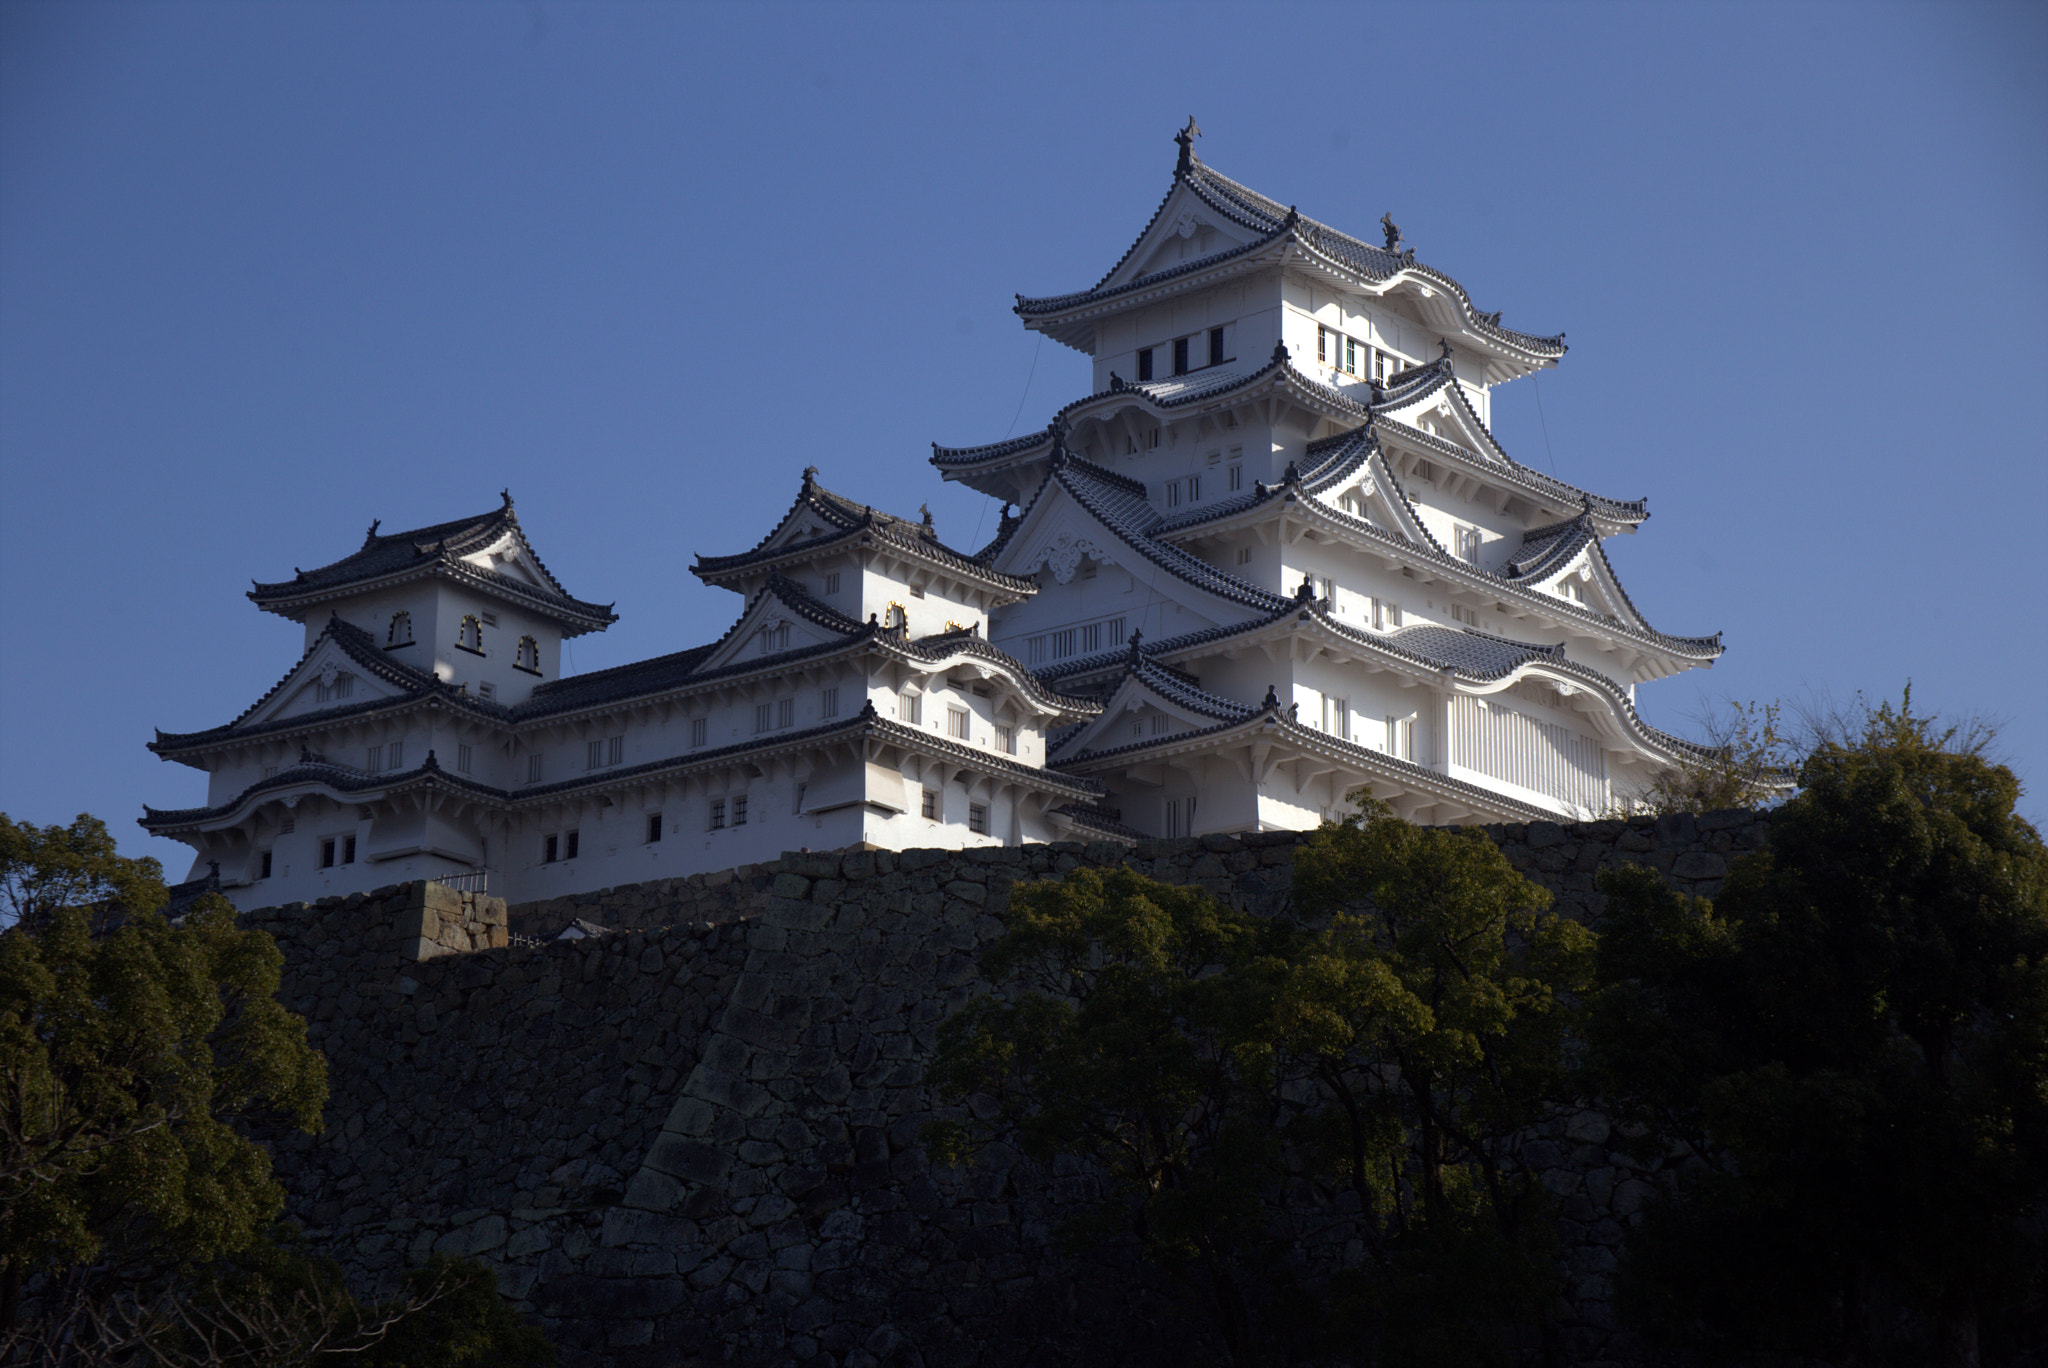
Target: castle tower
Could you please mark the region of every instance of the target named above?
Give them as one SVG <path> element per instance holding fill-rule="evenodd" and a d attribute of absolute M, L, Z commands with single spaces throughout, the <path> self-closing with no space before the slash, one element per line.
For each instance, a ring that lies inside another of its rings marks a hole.
<path fill-rule="evenodd" d="M 1506 329 L 1447 274 L 1418 262 L 1389 216 L 1379 245 L 1338 232 L 1213 171 L 1195 154 L 1191 119 L 1165 199 L 1129 249 L 1093 288 L 1016 302 L 1024 324 L 1093 358 L 1095 391 L 1064 406 L 1044 431 L 989 446 L 933 449 L 940 474 L 1021 506 L 982 555 L 993 571 L 1034 580 L 1039 592 L 995 609 L 991 637 L 1061 692 L 1099 697 L 1102 714 L 1054 740 L 1054 765 L 1101 781 L 1125 824 L 1156 835 L 1307 827 L 1344 809 L 1347 792 L 1364 785 L 1412 820 L 1440 823 L 1585 816 L 1613 809 L 1692 748 L 1637 717 L 1635 687 L 1717 659 L 1720 637 L 1672 636 L 1652 627 L 1622 589 L 1601 542 L 1643 526 L 1645 504 L 1587 493 L 1514 461 L 1489 430 L 1492 387 L 1559 363 L 1564 339 Z"/>

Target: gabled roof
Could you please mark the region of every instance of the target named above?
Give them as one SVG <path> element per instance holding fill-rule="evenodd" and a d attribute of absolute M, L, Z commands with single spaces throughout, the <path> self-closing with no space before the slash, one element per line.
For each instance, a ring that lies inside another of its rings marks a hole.
<path fill-rule="evenodd" d="M 1151 532 L 1162 522 L 1140 483 L 1062 451 L 1048 470 L 1038 494 L 1033 497 L 1024 519 L 1027 523 L 1048 508 L 1047 495 L 1055 486 L 1121 544 L 1176 578 L 1212 596 L 1265 614 L 1286 603 L 1281 597 L 1199 559 L 1181 547 L 1154 537 Z M 1006 554 L 1018 544 L 1016 533 L 1009 535 L 999 554 Z"/>
<path fill-rule="evenodd" d="M 440 700 L 501 721 L 510 719 L 511 711 L 499 705 L 473 699 L 459 686 L 442 681 L 433 674 L 401 663 L 379 649 L 370 634 L 332 614 L 320 634 L 281 679 L 230 723 L 190 733 L 169 733 L 158 729 L 148 748 L 162 759 L 221 743 L 314 726 L 389 710 L 430 698 Z M 394 696 L 368 698 L 304 714 L 252 721 L 304 675 L 309 662 L 332 645 L 365 674 L 400 691 Z"/>
<path fill-rule="evenodd" d="M 271 583 L 257 582 L 247 596 L 264 609 L 302 621 L 309 606 L 378 582 L 439 574 L 459 578 L 560 621 L 570 636 L 601 629 L 617 619 L 610 606 L 586 602 L 569 596 L 526 541 L 508 492 L 500 508 L 485 514 L 390 534 L 380 534 L 378 522 L 372 522 L 363 545 L 349 556 L 310 571 L 298 570 L 293 580 Z M 517 546 L 521 563 L 530 566 L 538 581 L 532 582 L 465 560 L 509 539 Z"/>
<path fill-rule="evenodd" d="M 816 467 L 806 467 L 797 497 L 778 525 L 749 551 L 723 556 L 699 557 L 691 571 L 708 583 L 719 584 L 757 574 L 764 569 L 814 557 L 843 545 L 871 539 L 932 563 L 953 574 L 1022 597 L 1037 592 L 1033 581 L 1000 574 L 976 557 L 940 543 L 929 520 L 917 524 L 831 493 L 816 482 Z"/>
<path fill-rule="evenodd" d="M 1145 651 L 1139 633 L 1131 633 L 1121 674 L 1105 693 L 1100 717 L 1092 722 L 1066 731 L 1048 746 L 1049 763 L 1058 764 L 1057 758 L 1072 748 L 1083 747 L 1074 753 L 1084 754 L 1087 741 L 1100 737 L 1141 700 L 1149 700 L 1157 710 L 1185 718 L 1201 728 L 1216 722 L 1240 721 L 1253 715 L 1257 709 L 1202 690 L 1191 677 L 1151 659 Z"/>
<path fill-rule="evenodd" d="M 1478 312 L 1461 285 L 1443 272 L 1417 262 L 1412 251 L 1397 251 L 1367 243 L 1307 217 L 1218 173 L 1184 146 L 1172 183 L 1150 220 L 1111 270 L 1089 289 L 1045 297 L 1018 296 L 1014 310 L 1029 323 L 1094 305 L 1216 267 L 1287 240 L 1349 274 L 1376 285 L 1405 276 L 1445 292 L 1455 303 L 1464 331 L 1532 366 L 1561 357 L 1566 349 L 1562 336 L 1539 336 L 1501 327 L 1499 313 Z M 1174 202 L 1189 195 L 1253 238 L 1209 254 L 1141 275 L 1129 276 L 1127 269 Z"/>

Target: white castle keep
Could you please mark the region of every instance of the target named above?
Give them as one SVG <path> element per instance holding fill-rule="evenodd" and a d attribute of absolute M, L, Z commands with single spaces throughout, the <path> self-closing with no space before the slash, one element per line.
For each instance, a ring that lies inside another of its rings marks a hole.
<path fill-rule="evenodd" d="M 1403 245 L 1390 218 L 1379 246 L 1337 232 L 1215 173 L 1194 154 L 1191 120 L 1167 196 L 1129 250 L 1092 289 L 1016 302 L 1025 325 L 1093 357 L 1094 392 L 1063 407 L 1045 430 L 989 446 L 933 449 L 940 475 L 1009 502 L 993 542 L 973 552 L 946 547 L 933 529 L 832 495 L 808 469 L 788 514 L 752 551 L 699 559 L 694 573 L 745 602 L 717 642 L 611 670 L 562 677 L 561 641 L 615 622 L 611 608 L 570 596 L 536 555 L 513 508 L 367 539 L 352 555 L 249 593 L 256 605 L 305 625 L 303 657 L 238 719 L 202 732 L 157 735 L 153 751 L 210 774 L 206 807 L 145 811 L 144 828 L 188 843 L 238 906 L 259 906 L 467 873 L 514 902 L 770 859 L 788 849 L 948 847 L 1305 828 L 1347 809 L 1347 793 L 1364 786 L 1413 821 L 1442 823 L 1571 818 L 1612 810 L 1695 748 L 1642 722 L 1633 705 L 1637 684 L 1714 662 L 1720 637 L 1670 636 L 1651 627 L 1620 586 L 1601 543 L 1642 526 L 1645 504 L 1594 496 L 1515 462 L 1489 432 L 1491 388 L 1559 361 L 1564 341 L 1509 330 Z"/>

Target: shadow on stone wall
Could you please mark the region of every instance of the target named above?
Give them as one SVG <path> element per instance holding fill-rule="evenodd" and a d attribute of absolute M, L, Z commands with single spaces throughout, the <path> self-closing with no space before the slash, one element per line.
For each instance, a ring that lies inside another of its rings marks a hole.
<path fill-rule="evenodd" d="M 551 1326 L 569 1365 L 671 1365 L 696 1361 L 818 1364 L 1183 1363 L 1198 1353 L 1201 1319 L 1123 1248 L 1069 1260 L 1053 1246 L 1055 1226 L 1094 1190 L 1080 1171 L 1044 1171 L 999 1148 L 968 1171 L 931 1170 L 915 1138 L 931 1107 L 920 1080 L 938 1022 L 977 991 L 976 955 L 999 934 L 1012 883 L 1121 863 L 1267 914 L 1284 904 L 1297 834 L 977 850 L 797 854 L 723 878 L 696 876 L 512 908 L 422 884 L 245 914 L 277 937 L 288 958 L 284 996 L 330 1059 L 333 1091 L 322 1136 L 270 1136 L 295 1215 L 319 1246 L 379 1290 L 430 1251 L 477 1255 L 496 1266 L 504 1291 Z M 1615 1252 L 1630 1219 L 1664 1179 L 1664 1165 L 1631 1166 L 1609 1151 L 1604 1117 L 1562 1113 L 1527 1145 L 1563 1212 L 1570 1305 L 1564 1332 L 1573 1363 L 1632 1360 L 1607 1306 Z M 1716 893 L 1732 858 L 1767 838 L 1756 813 L 1487 828 L 1514 865 L 1557 895 L 1561 911 L 1596 918 L 1595 872 L 1609 863 L 1649 863 L 1689 893 Z M 639 928 L 580 940 L 505 944 L 505 931 L 541 933 L 575 919 Z"/>

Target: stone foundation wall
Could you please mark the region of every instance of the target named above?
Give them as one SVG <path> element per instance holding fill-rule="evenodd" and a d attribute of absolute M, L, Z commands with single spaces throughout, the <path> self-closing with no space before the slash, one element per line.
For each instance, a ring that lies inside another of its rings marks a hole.
<path fill-rule="evenodd" d="M 330 1059 L 334 1091 L 325 1135 L 276 1140 L 279 1172 L 316 1244 L 380 1287 L 429 1251 L 476 1254 L 498 1267 L 503 1288 L 551 1327 L 568 1364 L 628 1368 L 719 1362 L 776 1364 L 1181 1363 L 1197 1356 L 1201 1319 L 1123 1249 L 1067 1258 L 1054 1247 L 1054 1227 L 1093 1190 L 1084 1173 L 1042 1170 L 1000 1147 L 967 1171 L 932 1170 L 915 1138 L 932 1105 L 919 1081 L 940 1020 L 980 990 L 974 959 L 999 933 L 1013 883 L 1119 862 L 1264 913 L 1284 904 L 1295 834 L 979 850 L 793 854 L 732 881 L 617 890 L 510 912 L 511 919 L 644 920 L 647 930 L 419 959 L 404 930 L 419 886 L 247 915 L 278 935 L 289 959 L 285 995 Z M 1570 1303 L 1565 1345 L 1572 1363 L 1634 1362 L 1608 1311 L 1611 1269 L 1628 1220 L 1665 1179 L 1665 1164 L 1629 1165 L 1611 1151 L 1604 1117 L 1563 1113 L 1525 1141 L 1524 1156 L 1561 1200 Z M 1489 828 L 1510 860 L 1578 916 L 1598 917 L 1594 873 L 1611 862 L 1650 863 L 1688 892 L 1716 893 L 1731 858 L 1767 839 L 1754 813 Z"/>

